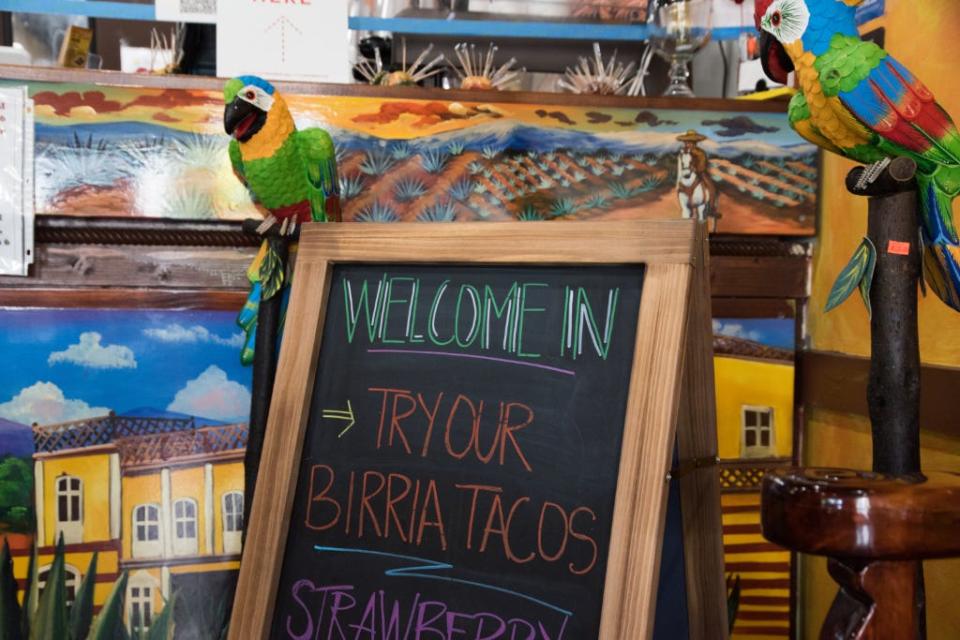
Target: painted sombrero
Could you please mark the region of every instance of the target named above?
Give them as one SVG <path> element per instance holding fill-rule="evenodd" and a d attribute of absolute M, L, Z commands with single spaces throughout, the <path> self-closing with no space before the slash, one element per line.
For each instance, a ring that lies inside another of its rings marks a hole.
<path fill-rule="evenodd" d="M 703 141 L 707 139 L 707 137 L 698 133 L 694 130 L 688 130 L 688 132 L 677 137 L 677 140 L 683 142 L 694 142 L 694 143 Z"/>

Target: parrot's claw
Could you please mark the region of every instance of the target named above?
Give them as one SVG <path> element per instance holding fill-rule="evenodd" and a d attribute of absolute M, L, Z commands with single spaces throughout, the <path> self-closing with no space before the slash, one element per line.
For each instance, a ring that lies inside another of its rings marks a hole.
<path fill-rule="evenodd" d="M 257 227 L 256 232 L 261 235 L 265 234 L 273 225 L 277 223 L 277 219 L 271 214 Z"/>
<path fill-rule="evenodd" d="M 856 191 L 862 191 L 875 182 L 883 172 L 893 161 L 889 158 L 885 158 L 865 168 L 855 186 Z"/>
<path fill-rule="evenodd" d="M 280 236 L 285 236 L 289 232 L 287 231 L 289 222 L 290 222 L 290 218 L 284 218 L 282 221 L 279 233 Z"/>
<path fill-rule="evenodd" d="M 292 236 L 295 232 L 296 231 L 297 223 L 296 219 L 290 219 L 290 224 L 288 230 L 288 234 Z"/>

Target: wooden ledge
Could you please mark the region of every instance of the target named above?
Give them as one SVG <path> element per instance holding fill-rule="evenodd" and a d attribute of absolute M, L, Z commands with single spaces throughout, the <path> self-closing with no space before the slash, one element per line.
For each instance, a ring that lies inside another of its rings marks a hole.
<path fill-rule="evenodd" d="M 936 472 L 914 477 L 896 477 L 857 471 L 833 469 L 784 469 L 768 472 L 762 483 L 762 528 L 764 536 L 773 543 L 804 553 L 851 559 L 917 560 L 960 556 L 960 475 Z"/>
<path fill-rule="evenodd" d="M 342 84 L 295 82 L 275 82 L 276 89 L 286 95 L 316 95 L 377 98 L 387 100 L 413 100 L 454 101 L 478 103 L 528 103 L 547 106 L 571 107 L 582 106 L 606 108 L 719 111 L 728 112 L 785 113 L 787 106 L 784 101 L 749 101 L 730 99 L 608 96 L 509 91 L 494 92 L 484 91 L 445 90 L 440 88 L 374 86 L 360 83 Z M 0 65 L 0 79 L 36 83 L 86 84 L 90 85 L 221 92 L 226 79 L 200 76 L 176 75 L 131 74 L 114 71 L 7 65 Z"/>

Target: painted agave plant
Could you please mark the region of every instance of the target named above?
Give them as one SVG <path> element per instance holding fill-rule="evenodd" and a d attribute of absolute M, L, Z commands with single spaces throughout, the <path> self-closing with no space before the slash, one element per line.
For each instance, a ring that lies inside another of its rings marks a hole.
<path fill-rule="evenodd" d="M 31 556 L 23 604 L 19 604 L 10 548 L 5 539 L 0 555 L 0 640 L 172 640 L 174 631 L 173 615 L 176 597 L 172 597 L 159 615 L 155 617 L 149 629 L 128 631 L 123 619 L 127 576 L 126 571 L 119 576 L 99 613 L 94 615 L 93 595 L 98 555 L 93 553 L 89 567 L 72 603 L 68 602 L 66 596 L 66 578 L 63 539 L 57 545 L 45 587 L 39 587 L 37 554 L 35 546 Z"/>

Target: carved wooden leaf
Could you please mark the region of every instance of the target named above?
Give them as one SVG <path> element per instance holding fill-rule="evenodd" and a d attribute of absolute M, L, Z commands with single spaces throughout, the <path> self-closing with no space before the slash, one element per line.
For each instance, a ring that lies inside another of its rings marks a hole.
<path fill-rule="evenodd" d="M 869 313 L 872 312 L 870 301 L 870 292 L 876 264 L 876 248 L 868 238 L 864 238 L 846 266 L 841 272 L 834 284 L 829 295 L 826 307 L 827 313 L 844 302 L 855 290 L 859 290 Z"/>

